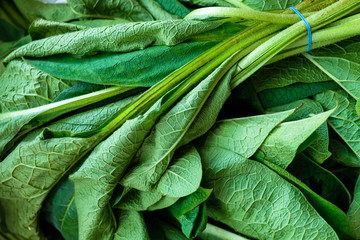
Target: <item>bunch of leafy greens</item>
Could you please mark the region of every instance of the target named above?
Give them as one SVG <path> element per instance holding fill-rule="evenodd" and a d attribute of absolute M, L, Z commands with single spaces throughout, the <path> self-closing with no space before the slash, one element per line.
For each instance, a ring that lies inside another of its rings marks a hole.
<path fill-rule="evenodd" d="M 66 1 L 36 0 L 0 0 L 0 239 L 171 239 L 226 239 L 360 239 L 360 0 L 118 0 L 70 0 Z M 302 12 L 312 28 L 312 50 L 306 54 L 308 38 L 305 25 L 293 11 L 287 8 L 293 6 Z"/>

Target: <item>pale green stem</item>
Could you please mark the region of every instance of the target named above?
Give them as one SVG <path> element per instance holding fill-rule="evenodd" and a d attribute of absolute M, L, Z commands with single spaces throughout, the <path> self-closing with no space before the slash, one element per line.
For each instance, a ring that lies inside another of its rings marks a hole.
<path fill-rule="evenodd" d="M 239 74 L 233 79 L 232 87 L 235 87 L 242 82 L 288 45 L 294 42 L 305 35 L 307 30 L 303 22 L 299 22 L 289 27 L 278 34 L 260 46 L 238 63 L 238 70 Z M 360 0 L 341 0 L 308 17 L 307 19 L 313 30 L 315 30 L 344 16 L 350 12 L 360 8 Z"/>
<path fill-rule="evenodd" d="M 296 23 L 300 21 L 299 16 L 295 14 L 268 13 L 270 12 L 257 11 L 250 9 L 231 8 L 225 7 L 209 7 L 207 8 L 201 8 L 193 11 L 186 16 L 185 19 L 204 19 L 213 17 L 234 18 L 240 18 L 265 22 L 288 25 Z M 305 18 L 313 13 L 304 13 Z"/>

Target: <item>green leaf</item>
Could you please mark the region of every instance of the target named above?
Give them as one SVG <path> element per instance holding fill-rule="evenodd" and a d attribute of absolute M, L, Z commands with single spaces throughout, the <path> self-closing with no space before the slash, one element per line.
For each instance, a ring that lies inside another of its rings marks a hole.
<path fill-rule="evenodd" d="M 183 197 L 188 195 L 194 192 L 199 188 L 202 177 L 202 171 L 201 160 L 199 155 L 194 147 L 190 145 L 191 146 L 186 146 L 180 149 L 176 152 L 170 165 L 160 179 L 155 189 L 164 195 L 172 197 Z"/>
<path fill-rule="evenodd" d="M 166 222 L 166 223 L 163 221 L 154 216 L 148 216 L 150 217 L 146 219 L 147 226 L 149 231 L 150 239 L 163 240 L 188 240 L 188 238 L 184 236 L 182 232 L 176 228 Z"/>
<path fill-rule="evenodd" d="M 24 31 L 20 29 L 11 23 L 2 18 L 0 18 L 0 27 L 2 28 L 2 32 L 0 34 L 0 42 L 8 42 L 15 41 L 19 39 L 24 36 Z"/>
<path fill-rule="evenodd" d="M 208 223 L 206 226 L 205 230 L 201 233 L 200 232 L 199 238 L 203 240 L 248 240 L 248 239 L 229 231 L 229 230 L 222 228 L 216 226 Z"/>
<path fill-rule="evenodd" d="M 178 217 L 193 209 L 208 199 L 212 191 L 212 190 L 199 187 L 196 192 L 193 193 L 185 197 L 179 199 L 175 204 L 168 208 L 168 209 L 174 217 Z"/>
<path fill-rule="evenodd" d="M 301 181 L 282 168 L 274 164 L 265 161 L 266 162 L 261 162 L 273 171 L 290 183 L 292 184 L 304 194 L 307 199 L 316 210 L 325 220 L 330 226 L 334 229 L 341 239 L 354 239 L 355 234 L 353 227 L 350 222 L 350 220 L 344 212 L 339 208 L 337 206 L 326 200 L 317 194 Z"/>
<path fill-rule="evenodd" d="M 342 91 L 326 91 L 326 92 L 319 94 L 315 96 L 315 100 L 321 103 L 324 109 L 328 110 L 338 105 L 338 107 L 334 113 L 331 116 L 328 121 L 329 124 L 344 141 L 359 158 L 360 156 L 360 140 L 358 137 L 360 133 L 360 117 L 356 114 L 355 105 L 355 100 Z"/>
<path fill-rule="evenodd" d="M 131 189 L 130 191 L 126 193 L 114 207 L 115 208 L 123 209 L 124 210 L 145 211 L 152 207 L 162 199 L 163 195 L 155 190 L 151 191 L 140 191 L 135 189 Z"/>
<path fill-rule="evenodd" d="M 73 10 L 81 16 L 98 17 L 110 16 L 113 17 L 127 19 L 131 21 L 149 21 L 154 20 L 152 15 L 142 6 L 141 1 L 135 0 L 127 0 L 105 1 L 83 0 L 67 0 Z"/>
<path fill-rule="evenodd" d="M 138 0 L 156 20 L 165 20 L 176 19 L 180 19 L 180 17 L 176 15 L 174 15 L 166 11 L 160 3 L 156 0 Z"/>
<path fill-rule="evenodd" d="M 299 56 L 295 56 L 282 60 L 270 65 L 264 66 L 258 71 L 252 75 L 251 79 L 258 93 L 259 92 L 268 89 L 275 88 L 279 88 L 287 86 L 296 83 L 311 83 L 327 81 L 332 79 L 329 77 L 310 62 L 310 61 L 303 57 Z"/>
<path fill-rule="evenodd" d="M 187 143 L 207 131 L 213 123 L 223 103 L 229 95 L 222 96 L 216 93 L 219 87 L 219 93 L 229 92 L 229 83 L 232 71 L 230 71 L 224 76 L 223 69 L 226 69 L 228 61 L 225 61 L 222 65 L 215 70 L 202 81 L 177 103 L 171 110 L 161 117 L 154 129 L 144 142 L 142 147 L 135 157 L 136 164 L 127 173 L 121 181 L 122 185 L 146 191 L 152 188 L 160 179 L 168 167 L 176 148 Z M 209 103 L 214 103 L 217 99 L 220 102 L 209 106 Z M 209 101 L 206 105 L 207 99 Z M 217 83 L 221 81 L 219 85 Z"/>
<path fill-rule="evenodd" d="M 349 192 L 341 181 L 333 174 L 329 171 L 323 168 L 314 162 L 306 156 L 302 154 L 298 154 L 294 161 L 288 166 L 287 171 L 294 175 L 297 178 L 308 186 L 315 192 L 322 197 L 336 205 L 340 208 L 344 210 L 348 209 L 351 200 L 351 196 Z"/>
<path fill-rule="evenodd" d="M 0 85 L 0 113 L 8 112 L 27 109 L 51 103 L 61 92 L 70 87 L 73 83 L 69 81 L 65 81 L 60 79 L 55 78 L 50 75 L 45 73 L 23 61 L 19 60 L 15 60 L 8 64 L 4 73 L 0 77 L 1 84 Z"/>
<path fill-rule="evenodd" d="M 247 158 L 253 155 L 263 142 L 271 131 L 280 123 L 294 113 L 295 109 L 288 111 L 277 113 L 234 119 L 224 120 L 216 122 L 212 129 L 203 137 L 206 139 L 206 145 L 210 147 L 212 146 L 216 146 L 233 151 Z M 210 169 L 204 165 L 204 169 L 217 172 L 216 168 Z M 218 168 L 222 168 L 222 163 L 218 161 Z M 207 173 L 204 177 L 208 177 L 212 174 Z M 214 157 L 217 155 L 214 151 Z"/>
<path fill-rule="evenodd" d="M 143 50 L 134 51 L 126 53 L 101 53 L 91 57 L 77 58 L 69 56 L 59 55 L 38 59 L 26 59 L 30 64 L 58 78 L 77 80 L 99 84 L 111 84 L 125 86 L 142 86 L 149 87 L 161 80 L 173 71 L 177 69 L 215 45 L 218 42 L 191 42 L 189 43 L 183 43 L 172 47 L 164 46 L 155 46 L 147 48 Z M 177 58 L 180 54 L 184 57 Z M 137 76 L 135 79 L 134 74 Z"/>
<path fill-rule="evenodd" d="M 205 228 L 207 223 L 208 215 L 207 217 L 206 205 L 207 204 L 203 203 L 179 217 L 178 218 L 179 221 L 181 225 L 182 231 L 186 237 L 190 238 L 191 239 L 197 237 Z"/>
<path fill-rule="evenodd" d="M 354 195 L 353 202 L 352 202 L 348 211 L 348 215 L 350 218 L 351 223 L 352 223 L 355 228 L 357 238 L 360 238 L 360 177 L 359 177 L 356 184 L 354 192 Z"/>
<path fill-rule="evenodd" d="M 0 154 L 2 150 L 8 151 L 17 140 L 25 134 L 34 129 L 64 114 L 88 105 L 113 96 L 123 92 L 127 90 L 127 88 L 116 87 L 112 87 L 106 89 L 61 101 L 37 107 L 19 111 L 0 113 L 0 134 L 4 134 L 6 137 L 0 140 Z"/>
<path fill-rule="evenodd" d="M 335 109 L 328 111 L 323 113 L 317 114 L 311 117 L 304 119 L 290 122 L 286 122 L 281 124 L 275 128 L 260 147 L 256 154 L 256 158 L 260 158 L 265 160 L 276 164 L 285 169 L 293 160 L 301 144 L 305 142 L 328 118 L 334 111 Z M 297 130 L 301 128 L 301 131 Z"/>
<path fill-rule="evenodd" d="M 169 20 L 166 21 L 139 22 L 92 28 L 50 37 L 31 42 L 28 44 L 19 48 L 7 56 L 3 61 L 8 62 L 12 59 L 25 56 L 30 57 L 42 57 L 65 53 L 81 57 L 87 55 L 94 55 L 97 51 L 118 52 L 127 52 L 142 49 L 152 45 L 162 45 L 173 46 L 185 40 L 191 36 L 214 29 L 223 23 L 209 22 L 178 20 Z"/>
<path fill-rule="evenodd" d="M 258 93 L 259 98 L 264 108 L 270 108 L 281 105 L 290 103 L 304 98 L 309 97 L 327 90 L 331 90 L 339 88 L 339 87 L 335 82 L 331 81 L 332 82 L 326 82 L 304 83 L 295 83 L 284 87 L 267 89 L 262 91 Z"/>
<path fill-rule="evenodd" d="M 113 238 L 115 240 L 130 240 L 134 239 L 139 240 L 150 240 L 150 238 L 148 234 L 147 229 L 142 213 L 136 211 L 122 210 L 120 211 L 119 212 L 119 217 L 117 218 L 118 226 Z"/>
<path fill-rule="evenodd" d="M 356 107 L 356 112 L 360 118 L 360 100 L 358 100 L 356 104 L 356 106 L 355 109 Z"/>
<path fill-rule="evenodd" d="M 38 216 L 44 200 L 54 186 L 77 161 L 84 156 L 88 149 L 93 147 L 94 142 L 98 141 L 99 135 L 89 138 L 68 138 L 70 137 L 43 140 L 39 130 L 27 136 L 1 163 L 0 174 L 0 204 L 3 212 L 6 216 L 6 226 L 10 231 L 19 235 L 27 239 L 38 239 L 39 235 Z"/>
<path fill-rule="evenodd" d="M 74 187 L 72 182 L 67 178 L 63 178 L 58 184 L 58 185 L 50 194 L 42 207 L 42 211 L 45 215 L 45 219 L 58 229 L 64 238 L 68 240 L 78 240 L 78 220 L 76 208 L 74 198 Z"/>
<path fill-rule="evenodd" d="M 255 10 L 263 10 L 280 9 L 284 9 L 295 5 L 301 2 L 301 0 L 291 0 L 287 1 L 267 0 L 244 0 L 240 2 L 242 2 Z"/>
<path fill-rule="evenodd" d="M 166 11 L 170 13 L 178 16 L 182 18 L 184 18 L 190 11 L 183 5 L 177 0 L 156 0 Z"/>
<path fill-rule="evenodd" d="M 113 213 L 111 209 L 110 202 L 113 192 L 119 181 L 124 174 L 130 162 L 159 116 L 164 110 L 161 106 L 161 98 L 152 108 L 143 115 L 127 121 L 109 137 L 97 145 L 78 170 L 69 178 L 74 182 L 75 188 L 75 200 L 77 207 L 79 218 L 79 239 L 97 239 L 100 237 L 103 239 L 110 239 L 114 232 L 116 223 L 114 221 Z M 156 201 L 160 200 L 162 196 L 160 193 L 156 193 L 159 197 Z M 99 227 L 104 230 L 101 232 L 96 231 Z M 90 190 L 87 186 L 91 186 Z"/>
<path fill-rule="evenodd" d="M 148 211 L 153 211 L 162 209 L 167 208 L 171 206 L 178 201 L 178 199 L 180 198 L 176 197 L 163 196 L 159 201 L 147 208 Z"/>
<path fill-rule="evenodd" d="M 205 182 L 205 186 L 213 188 L 213 196 L 206 202 L 209 210 L 209 216 L 228 225 L 237 231 L 247 236 L 259 239 L 305 239 L 309 238 L 328 239 L 338 239 L 336 233 L 314 209 L 299 190 L 265 166 L 258 162 L 246 159 L 231 151 L 219 147 L 202 147 L 198 148 L 205 167 L 204 172 L 211 172 L 216 169 L 217 174 L 216 179 Z M 217 152 L 219 157 L 214 157 L 209 152 L 209 148 L 213 148 L 211 152 Z M 221 162 L 222 167 L 219 167 L 219 162 Z M 206 142 L 202 146 L 206 146 Z"/>
<path fill-rule="evenodd" d="M 326 123 L 324 123 L 314 133 L 317 137 L 311 145 L 307 147 L 304 151 L 308 156 L 315 161 L 321 165 L 331 154 L 328 150 L 329 144 L 329 137 L 328 128 Z M 292 121 L 297 120 L 311 116 L 313 114 L 317 114 L 323 112 L 323 108 L 318 102 L 308 99 L 301 99 L 303 100 L 296 101 L 288 104 L 275 107 L 266 110 L 272 112 L 277 112 L 292 109 L 301 106 L 296 112 L 287 119 L 287 121 Z"/>
<path fill-rule="evenodd" d="M 360 72 L 360 56 L 358 50 L 360 46 L 359 37 L 354 37 L 354 38 L 347 40 L 342 41 L 342 42 L 312 51 L 311 54 L 305 54 L 303 55 L 338 84 L 349 94 L 356 99 L 360 99 L 360 80 L 359 76 Z"/>
<path fill-rule="evenodd" d="M 360 167 L 360 157 L 353 152 L 348 146 L 339 141 L 332 139 L 330 139 L 330 149 L 332 153 L 332 159 L 338 163 L 339 163 L 346 166 L 353 167 Z"/>
<path fill-rule="evenodd" d="M 78 18 L 78 17 L 70 8 L 67 4 L 51 4 L 36 0 L 14 0 L 14 2 L 20 11 L 30 23 L 37 19 L 41 18 L 52 21 L 66 22 Z"/>

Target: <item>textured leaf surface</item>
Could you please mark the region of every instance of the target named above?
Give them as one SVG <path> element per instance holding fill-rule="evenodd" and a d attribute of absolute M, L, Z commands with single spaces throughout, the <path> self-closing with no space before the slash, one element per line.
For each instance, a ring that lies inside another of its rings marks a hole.
<path fill-rule="evenodd" d="M 250 78 L 256 88 L 257 92 L 272 88 L 279 88 L 287 86 L 296 83 L 312 83 L 317 82 L 328 81 L 332 79 L 324 73 L 314 65 L 310 61 L 303 57 L 297 56 L 288 58 L 267 66 L 264 66 Z"/>
<path fill-rule="evenodd" d="M 333 113 L 328 121 L 329 124 L 346 143 L 359 158 L 360 156 L 360 141 L 359 137 L 360 133 L 360 117 L 356 114 L 355 107 L 355 101 L 344 92 L 340 91 L 326 91 L 326 92 L 319 94 L 315 96 L 315 100 L 321 103 L 325 110 L 335 107 L 338 103 L 338 107 L 334 113 Z"/>
<path fill-rule="evenodd" d="M 178 218 L 178 219 L 181 224 L 181 228 L 184 235 L 191 239 L 196 237 L 205 229 L 207 222 L 208 217 L 205 203 L 203 203 L 188 212 L 187 212 L 183 215 L 179 217 Z"/>
<path fill-rule="evenodd" d="M 101 53 L 91 57 L 79 58 L 68 56 L 59 55 L 38 59 L 26 59 L 30 64 L 56 77 L 66 79 L 79 80 L 92 83 L 100 84 L 128 86 L 142 86 L 149 87 L 161 80 L 169 74 L 191 60 L 215 45 L 218 42 L 192 42 L 188 43 L 183 43 L 172 47 L 162 46 L 155 46 L 147 48 L 143 50 L 134 51 L 126 53 Z"/>
<path fill-rule="evenodd" d="M 257 157 L 263 158 L 284 168 L 288 166 L 294 158 L 301 144 L 313 134 L 328 118 L 335 110 L 329 110 L 331 111 L 324 112 L 305 119 L 289 122 L 283 123 L 276 127 L 266 139 L 259 149 L 257 153 Z"/>
<path fill-rule="evenodd" d="M 114 207 L 117 208 L 127 210 L 142 211 L 146 211 L 157 203 L 162 200 L 162 194 L 155 190 L 151 191 L 141 191 L 134 189 L 132 189 L 124 195 L 121 199 Z"/>
<path fill-rule="evenodd" d="M 307 58 L 326 74 L 343 88 L 349 94 L 356 99 L 360 99 L 360 57 L 359 50 L 360 46 L 359 37 L 355 37 L 355 38 L 348 40 L 343 41 L 337 44 L 331 45 L 330 46 L 315 50 L 310 54 L 304 54 Z"/>
<path fill-rule="evenodd" d="M 183 197 L 188 195 L 194 192 L 199 188 L 202 177 L 202 171 L 201 160 L 199 155 L 196 150 L 193 146 L 185 146 L 177 151 L 170 165 L 158 182 L 156 189 L 164 195 L 172 197 Z"/>
<path fill-rule="evenodd" d="M 73 32 L 34 41 L 26 45 L 19 48 L 7 56 L 7 58 L 3 61 L 8 62 L 15 58 L 24 56 L 33 57 L 41 57 L 64 53 L 71 54 L 80 57 L 86 55 L 92 55 L 99 51 L 116 52 L 124 52 L 142 49 L 152 45 L 166 45 L 170 46 L 175 45 L 185 40 L 190 36 L 211 30 L 221 25 L 222 23 L 180 20 L 169 20 L 166 21 L 139 22 L 94 28 L 86 29 L 81 31 Z"/>
<path fill-rule="evenodd" d="M 179 16 L 179 17 L 184 18 L 190 11 L 182 4 L 177 0 L 156 0 L 166 11 L 172 14 Z"/>
<path fill-rule="evenodd" d="M 75 200 L 77 207 L 79 218 L 79 239 L 111 239 L 116 226 L 110 204 L 109 203 L 115 188 L 124 173 L 130 162 L 154 124 L 161 111 L 161 100 L 159 100 L 147 113 L 136 118 L 127 121 L 109 137 L 99 144 L 86 159 L 78 171 L 71 175 L 70 179 L 74 182 L 75 188 Z M 97 230 L 99 227 L 104 230 L 101 233 Z"/>
<path fill-rule="evenodd" d="M 54 186 L 62 177 L 82 156 L 91 146 L 98 136 L 87 138 L 62 138 L 42 140 L 41 136 L 39 132 L 35 132 L 21 142 L 3 161 L 0 166 L 0 202 L 2 210 L 6 215 L 6 225 L 9 230 L 22 236 L 27 239 L 37 239 L 39 235 L 38 216 L 42 203 L 50 191 Z"/>
<path fill-rule="evenodd" d="M 304 150 L 307 154 L 312 159 L 320 164 L 321 164 L 332 154 L 328 151 L 329 143 L 329 137 L 328 128 L 326 123 L 323 123 L 315 132 L 316 136 L 317 136 L 313 143 Z M 301 106 L 296 112 L 287 119 L 287 121 L 292 121 L 301 119 L 306 118 L 314 114 L 317 114 L 323 112 L 323 109 L 320 103 L 309 99 L 301 99 L 303 100 L 296 101 L 288 104 L 275 107 L 266 110 L 272 112 L 277 112 L 292 109 Z"/>
<path fill-rule="evenodd" d="M 217 90 L 216 86 L 220 80 L 222 84 L 218 85 L 220 89 L 225 88 L 229 92 L 229 82 L 231 77 L 231 73 L 226 74 L 222 80 L 222 71 L 227 62 L 225 62 L 215 70 L 202 81 L 185 96 L 167 113 L 160 118 L 154 129 L 144 142 L 142 147 L 136 157 L 136 164 L 125 176 L 121 181 L 124 186 L 134 188 L 145 191 L 151 189 L 152 186 L 157 183 L 167 168 L 171 160 L 176 148 L 198 136 L 199 132 L 206 131 L 213 123 L 222 104 L 229 95 L 222 96 L 216 94 L 212 95 L 213 90 Z M 211 102 L 218 100 L 219 104 L 207 105 L 204 111 L 211 113 L 206 121 L 201 122 L 203 126 L 199 126 L 201 120 L 206 119 L 204 115 L 201 111 L 209 97 Z M 196 124 L 200 127 L 193 127 L 192 124 Z"/>
<path fill-rule="evenodd" d="M 219 158 L 209 153 L 209 148 L 203 148 L 199 147 L 199 152 L 206 167 L 205 172 L 216 172 L 216 178 L 212 181 L 206 181 L 206 187 L 210 187 L 214 189 L 214 194 L 212 198 L 207 201 L 210 216 L 216 220 L 225 223 L 239 232 L 251 237 L 260 239 L 339 239 L 333 230 L 320 216 L 313 208 L 299 190 L 272 171 L 260 163 L 246 159 L 228 150 L 214 147 L 212 152 L 216 152 L 223 158 Z M 217 167 L 219 161 L 223 162 L 223 167 Z M 212 176 L 208 176 L 207 179 L 212 178 Z"/>
<path fill-rule="evenodd" d="M 348 214 L 352 223 L 355 228 L 357 238 L 360 238 L 360 177 L 359 177 L 356 184 L 354 192 L 354 195 L 353 202 L 352 202 L 348 211 Z"/>
<path fill-rule="evenodd" d="M 257 10 L 263 10 L 280 9 L 284 9 L 295 5 L 301 2 L 301 0 L 291 0 L 287 1 L 269 0 L 243 0 L 242 2 L 254 9 Z"/>
<path fill-rule="evenodd" d="M 153 16 L 141 5 L 141 1 L 135 0 L 125 0 L 105 1 L 83 0 L 68 0 L 69 4 L 74 10 L 76 12 L 81 15 L 88 16 L 110 16 L 114 17 L 127 19 L 133 21 L 149 21 L 154 20 Z"/>
<path fill-rule="evenodd" d="M 333 174 L 331 172 L 320 166 L 304 155 L 300 153 L 295 159 L 289 166 L 286 171 L 288 171 L 322 197 L 326 199 L 336 205 L 343 210 L 347 210 L 349 206 L 351 200 L 351 196 L 349 192 L 341 181 Z"/>
<path fill-rule="evenodd" d="M 233 151 L 247 158 L 253 155 L 263 142 L 271 131 L 280 123 L 296 111 L 294 109 L 288 111 L 277 113 L 255 116 L 243 118 L 218 121 L 206 135 L 206 146 L 216 146 Z M 220 169 L 222 166 L 221 162 L 218 162 Z M 206 166 L 205 169 L 209 169 Z M 207 173 L 205 176 L 209 176 Z"/>
<path fill-rule="evenodd" d="M 126 210 L 123 210 L 119 211 L 119 216 L 117 220 L 119 224 L 113 238 L 115 240 L 130 240 L 134 239 L 139 240 L 150 240 L 150 237 L 148 235 L 146 225 L 143 217 L 141 212 L 131 211 Z"/>

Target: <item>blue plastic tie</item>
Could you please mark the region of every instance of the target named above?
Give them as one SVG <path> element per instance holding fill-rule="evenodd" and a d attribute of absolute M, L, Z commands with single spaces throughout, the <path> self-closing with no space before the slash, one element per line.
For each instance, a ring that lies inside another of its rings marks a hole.
<path fill-rule="evenodd" d="M 294 7 L 290 7 L 289 9 L 292 9 L 301 19 L 305 24 L 307 28 L 308 34 L 308 46 L 307 51 L 308 53 L 311 49 L 312 38 L 311 27 L 310 25 L 302 14 Z"/>

